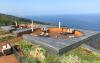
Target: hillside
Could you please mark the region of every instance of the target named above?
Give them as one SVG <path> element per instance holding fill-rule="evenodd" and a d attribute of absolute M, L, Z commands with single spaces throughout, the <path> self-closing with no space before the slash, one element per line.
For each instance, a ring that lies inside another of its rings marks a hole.
<path fill-rule="evenodd" d="M 31 23 L 31 20 L 26 18 L 22 18 L 10 15 L 0 13 L 0 26 L 2 26 L 14 24 L 15 19 L 18 23 Z M 48 24 L 46 23 L 40 22 L 38 21 L 34 21 L 35 23 L 42 24 Z"/>

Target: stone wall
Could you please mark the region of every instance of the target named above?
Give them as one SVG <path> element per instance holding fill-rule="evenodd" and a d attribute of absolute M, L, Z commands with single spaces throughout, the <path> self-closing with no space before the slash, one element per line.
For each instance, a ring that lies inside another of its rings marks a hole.
<path fill-rule="evenodd" d="M 97 34 L 89 38 L 88 39 L 85 43 L 85 44 L 90 46 L 98 50 L 100 50 L 100 33 Z"/>

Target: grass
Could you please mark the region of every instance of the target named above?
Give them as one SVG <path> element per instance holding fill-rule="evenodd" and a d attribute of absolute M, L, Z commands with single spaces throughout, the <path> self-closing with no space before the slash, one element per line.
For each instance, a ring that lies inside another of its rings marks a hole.
<path fill-rule="evenodd" d="M 37 48 L 42 48 L 40 47 L 37 45 L 31 44 L 30 42 L 23 40 L 20 41 L 15 43 L 15 44 L 20 45 L 23 51 L 24 55 L 23 55 L 26 59 L 28 62 L 29 63 L 33 63 L 31 62 L 38 63 L 61 63 L 61 61 L 62 61 L 64 57 L 71 55 L 76 56 L 81 59 L 81 63 L 100 63 L 100 56 L 98 55 L 93 54 L 91 51 L 87 50 L 82 47 L 81 46 L 66 53 L 61 56 L 55 55 L 48 52 L 44 49 L 42 47 L 43 51 L 42 49 L 42 52 L 37 52 L 40 53 L 38 54 L 43 53 L 43 56 L 45 56 L 45 58 L 42 62 L 37 58 L 33 58 L 31 54 L 30 56 L 30 51 L 33 51 L 33 55 L 35 55 L 34 52 L 36 49 Z"/>
<path fill-rule="evenodd" d="M 100 63 L 100 55 L 98 58 L 98 56 L 93 54 L 92 52 L 81 47 L 79 47 L 75 49 L 70 51 L 65 54 L 64 55 L 64 56 L 73 55 L 77 56 L 81 59 L 81 63 Z"/>
<path fill-rule="evenodd" d="M 0 28 L 0 35 L 1 37 L 0 37 L 0 42 L 6 41 L 10 39 L 15 38 L 16 36 L 12 34 L 9 34 L 7 32 L 4 31 Z M 4 36 L 4 35 L 8 34 L 7 36 Z M 3 36 L 3 37 L 2 37 Z"/>
<path fill-rule="evenodd" d="M 0 42 L 3 42 L 8 40 L 11 39 L 15 38 L 17 36 L 15 36 L 11 34 L 11 35 L 6 36 L 4 37 L 0 37 Z"/>
<path fill-rule="evenodd" d="M 8 32 L 6 32 L 1 29 L 0 30 L 0 35 L 6 34 Z"/>
<path fill-rule="evenodd" d="M 35 61 L 36 63 L 37 60 L 36 59 L 32 59 L 32 56 L 29 55 L 31 50 L 35 50 L 34 49 L 32 46 L 32 44 L 27 41 L 23 40 L 21 40 L 17 42 L 11 44 L 12 46 L 17 45 L 19 45 L 21 49 L 20 54 L 19 52 L 18 57 L 20 57 L 20 62 L 23 63 L 33 63 Z"/>

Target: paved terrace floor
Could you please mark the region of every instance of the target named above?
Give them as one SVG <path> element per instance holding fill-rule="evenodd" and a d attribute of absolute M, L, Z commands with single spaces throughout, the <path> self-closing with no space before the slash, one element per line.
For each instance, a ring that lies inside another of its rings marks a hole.
<path fill-rule="evenodd" d="M 83 32 L 84 34 L 84 36 L 76 38 L 60 39 L 56 39 L 48 37 L 39 37 L 38 35 L 38 37 L 31 35 L 23 35 L 23 39 L 27 40 L 33 43 L 33 44 L 37 44 L 47 49 L 47 50 L 52 52 L 53 53 L 58 54 L 62 54 L 66 52 L 79 46 L 82 44 L 87 42 L 91 40 L 88 38 L 94 37 L 99 34 L 100 36 L 100 33 L 95 31 L 91 31 L 79 29 L 78 30 Z"/>

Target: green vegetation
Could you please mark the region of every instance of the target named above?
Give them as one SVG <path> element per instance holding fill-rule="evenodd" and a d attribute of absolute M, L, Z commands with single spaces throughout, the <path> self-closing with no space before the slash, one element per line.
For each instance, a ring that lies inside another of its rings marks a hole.
<path fill-rule="evenodd" d="M 61 57 L 71 55 L 78 56 L 80 58 L 81 62 L 82 63 L 100 63 L 100 58 L 99 60 L 100 56 L 94 55 L 92 52 L 92 51 L 85 49 L 84 48 L 80 46 L 80 47 L 77 48 L 68 52 Z"/>
<path fill-rule="evenodd" d="M 6 32 L 2 30 L 0 30 L 0 35 L 3 35 L 7 33 L 8 32 Z"/>
<path fill-rule="evenodd" d="M 15 36 L 11 35 L 3 37 L 0 38 L 0 42 L 3 42 L 8 40 L 11 39 L 15 38 Z"/>
<path fill-rule="evenodd" d="M 21 50 L 19 55 L 20 59 L 20 62 L 23 63 L 34 63 L 32 62 L 36 63 L 40 63 L 40 61 L 36 58 L 32 57 L 34 56 L 30 54 L 32 53 L 33 54 L 35 50 L 38 46 L 36 45 L 34 45 L 28 42 L 29 41 L 22 40 L 21 41 L 13 43 L 12 45 L 20 45 Z M 44 55 L 45 53 L 45 49 L 41 49 L 41 51 Z M 20 56 L 20 54 L 21 54 L 21 55 Z M 33 58 L 35 59 L 32 59 Z"/>
<path fill-rule="evenodd" d="M 0 26 L 10 25 L 14 24 L 15 19 L 18 23 L 25 23 L 23 24 L 27 23 L 31 23 L 31 20 L 26 18 L 22 18 L 10 15 L 2 14 L 0 12 Z M 40 22 L 38 21 L 34 21 L 34 23 L 41 24 L 48 24 L 46 23 Z"/>
<path fill-rule="evenodd" d="M 64 56 L 62 60 L 61 59 L 61 63 L 81 63 L 81 61 L 79 57 L 78 56 L 70 55 L 68 56 Z M 67 61 L 66 62 L 66 60 L 67 60 Z"/>
<path fill-rule="evenodd" d="M 17 23 L 27 23 L 31 22 L 27 19 L 17 17 L 9 15 L 4 14 L 0 14 L 0 26 L 9 25 L 15 24 L 14 23 L 15 20 L 19 22 Z"/>
<path fill-rule="evenodd" d="M 3 42 L 8 40 L 11 39 L 15 38 L 16 36 L 12 34 L 8 34 L 10 33 L 3 31 L 1 28 L 0 30 L 0 42 Z"/>
<path fill-rule="evenodd" d="M 32 62 L 37 63 L 100 63 L 100 56 L 98 55 L 93 54 L 93 52 L 83 48 L 82 46 L 81 48 L 81 46 L 68 52 L 61 56 L 55 55 L 46 51 L 46 50 L 40 47 L 38 46 L 40 45 L 35 45 L 27 41 L 23 40 L 19 41 L 13 44 L 16 45 L 14 44 L 19 45 L 20 45 L 21 48 L 23 52 L 23 55 L 21 56 L 21 60 L 25 61 L 21 63 L 26 63 L 24 62 L 29 63 L 34 63 Z"/>

